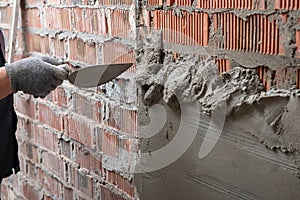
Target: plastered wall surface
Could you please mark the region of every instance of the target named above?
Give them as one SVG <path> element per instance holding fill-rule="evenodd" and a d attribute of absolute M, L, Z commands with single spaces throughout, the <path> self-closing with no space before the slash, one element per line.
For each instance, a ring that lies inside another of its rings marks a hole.
<path fill-rule="evenodd" d="M 16 60 L 31 54 L 36 53 L 62 58 L 79 66 L 104 63 L 122 63 L 135 62 L 134 66 L 113 81 L 96 88 L 80 89 L 66 82 L 44 99 L 36 99 L 20 92 L 15 96 L 15 105 L 19 119 L 18 134 L 19 150 L 22 172 L 5 180 L 1 187 L 2 199 L 215 199 L 299 199 L 299 151 L 298 122 L 300 75 L 299 68 L 300 35 L 299 16 L 300 0 L 255 0 L 251 1 L 191 0 L 154 0 L 138 1 L 124 0 L 120 1 L 104 0 L 87 1 L 49 0 L 27 0 L 22 2 L 18 30 Z M 0 1 L 0 25 L 8 40 L 11 19 L 12 1 Z M 71 71 L 77 69 L 70 66 Z"/>
<path fill-rule="evenodd" d="M 158 113 L 152 106 L 161 105 L 169 115 L 155 137 L 140 139 L 142 152 L 148 153 L 154 157 L 156 152 L 169 145 L 174 145 L 174 153 L 182 150 L 185 146 L 176 145 L 177 135 L 194 136 L 193 142 L 180 158 L 176 159 L 169 165 L 157 171 L 149 171 L 136 177 L 140 199 L 298 199 L 300 195 L 298 191 L 299 185 L 299 153 L 298 124 L 299 118 L 297 113 L 299 101 L 299 58 L 298 54 L 299 46 L 298 40 L 299 24 L 299 1 L 174 1 L 148 1 L 143 10 L 144 24 L 156 33 L 141 41 L 141 47 L 137 68 L 137 82 L 142 86 L 139 94 L 143 106 L 139 106 L 139 126 L 142 130 L 150 124 L 154 117 L 151 112 Z M 196 111 L 185 112 L 187 105 L 194 105 L 190 102 L 197 102 Z M 166 153 L 165 160 L 171 154 Z M 193 129 L 193 125 L 199 128 Z"/>

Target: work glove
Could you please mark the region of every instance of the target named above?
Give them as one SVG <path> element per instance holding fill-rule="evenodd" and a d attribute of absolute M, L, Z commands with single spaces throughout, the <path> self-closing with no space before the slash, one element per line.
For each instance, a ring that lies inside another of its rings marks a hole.
<path fill-rule="evenodd" d="M 69 73 L 68 69 L 66 65 L 59 65 L 63 63 L 57 59 L 52 58 L 48 57 L 29 57 L 31 58 L 26 58 L 16 62 L 9 64 L 5 65 L 6 70 L 10 81 L 13 92 L 22 91 L 25 93 L 31 94 L 35 97 L 41 97 L 43 98 L 49 94 L 53 90 L 63 82 L 63 80 L 67 79 Z"/>

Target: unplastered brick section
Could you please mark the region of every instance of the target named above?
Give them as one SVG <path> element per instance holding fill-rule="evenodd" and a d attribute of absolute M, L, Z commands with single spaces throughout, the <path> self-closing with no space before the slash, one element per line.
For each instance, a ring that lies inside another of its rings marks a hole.
<path fill-rule="evenodd" d="M 40 8 L 30 8 L 28 9 L 22 8 L 22 15 L 21 20 L 22 18 L 22 24 L 24 27 L 41 28 L 42 25 L 41 20 L 41 13 L 39 9 Z"/>
<path fill-rule="evenodd" d="M 172 43 L 180 44 L 193 45 L 207 46 L 209 37 L 209 26 L 210 22 L 209 20 L 208 13 L 200 12 L 193 12 L 191 13 L 184 11 L 178 14 L 171 10 L 163 11 L 165 10 L 155 10 L 153 14 L 153 28 L 159 30 L 163 30 L 163 37 L 167 42 Z"/>
<path fill-rule="evenodd" d="M 127 10 L 112 10 L 109 12 L 109 16 L 110 26 L 108 26 L 109 30 L 111 36 L 115 36 L 125 38 L 123 37 L 127 38 L 129 36 L 131 28 L 130 26 L 129 17 L 129 11 Z"/>
<path fill-rule="evenodd" d="M 224 59 L 217 59 L 215 60 L 218 67 L 219 72 L 222 74 L 222 73 L 230 71 L 231 67 L 230 62 L 230 60 Z"/>
<path fill-rule="evenodd" d="M 136 101 L 129 102 L 125 94 L 121 93 L 119 97 L 108 95 L 109 89 L 100 87 L 81 89 L 76 87 L 65 81 L 63 85 L 59 86 L 44 99 L 35 99 L 29 95 L 17 94 L 15 100 L 15 105 L 19 120 L 17 137 L 19 142 L 21 169 L 22 173 L 5 180 L 2 186 L 4 193 L 1 199 L 8 199 L 13 196 L 17 199 L 97 199 L 101 198 L 132 199 L 137 195 L 132 179 L 132 175 L 122 176 L 120 171 L 111 168 L 107 169 L 108 165 L 103 165 L 103 157 L 115 155 L 123 157 L 123 151 L 130 151 L 136 147 L 137 117 L 135 105 Z M 104 63 L 135 63 L 135 58 L 133 48 L 135 44 L 133 25 L 131 20 L 135 17 L 131 12 L 134 1 L 130 0 L 115 1 L 111 0 L 87 1 L 89 0 L 75 1 L 49 0 L 45 1 L 35 0 L 26 0 L 21 2 L 21 6 L 18 29 L 16 60 L 34 53 L 40 53 L 44 55 L 61 58 L 72 63 L 78 63 L 79 66 Z M 8 45 L 13 1 L 0 1 L 0 25 L 5 35 L 5 39 Z M 120 90 L 127 90 L 128 79 L 121 78 L 114 80 Z M 134 73 L 135 65 L 126 72 Z M 77 70 L 78 66 L 70 66 L 72 70 Z"/>
<path fill-rule="evenodd" d="M 83 62 L 91 64 L 97 64 L 97 47 L 95 43 L 93 42 L 86 42 L 79 38 L 69 39 L 69 55 L 71 60 L 74 60 Z"/>
<path fill-rule="evenodd" d="M 190 7 L 196 4 L 197 8 L 205 9 L 256 9 L 265 9 L 267 2 L 266 0 L 234 0 L 230 1 L 218 0 L 148 0 L 148 5 L 155 6 L 160 6 L 164 5 L 169 6 Z"/>
<path fill-rule="evenodd" d="M 118 42 L 113 42 L 107 41 L 109 42 L 105 42 L 102 46 L 102 50 L 103 54 L 102 55 L 102 59 L 103 63 L 112 63 L 116 64 L 125 63 L 134 63 L 135 58 L 134 57 L 134 53 L 132 47 L 128 46 L 125 44 Z M 132 67 L 127 70 L 130 72 L 135 72 L 135 65 L 132 66 Z"/>
<path fill-rule="evenodd" d="M 275 0 L 275 9 L 288 10 L 296 10 L 300 8 L 300 0 Z"/>
<path fill-rule="evenodd" d="M 10 22 L 12 15 L 12 8 L 8 6 L 3 6 L 5 7 L 0 7 L 0 12 L 1 24 L 5 24 L 9 25 L 10 23 Z"/>
<path fill-rule="evenodd" d="M 116 129 L 117 130 L 122 131 L 122 132 L 133 136 L 137 135 L 137 126 L 136 128 L 137 120 L 137 113 L 136 111 L 120 107 L 121 106 L 111 106 L 109 112 L 110 117 L 108 119 L 105 123 L 107 125 Z"/>
<path fill-rule="evenodd" d="M 198 8 L 211 9 L 219 9 L 223 8 L 228 9 L 228 8 L 235 9 L 265 9 L 267 1 L 265 0 L 228 0 L 230 1 L 224 0 L 197 0 L 197 6 Z M 182 2 L 186 2 L 181 0 L 180 0 Z"/>
<path fill-rule="evenodd" d="M 131 6 L 134 2 L 134 0 L 102 0 L 102 4 L 105 5 L 109 5 L 107 6 L 112 5 L 126 5 Z"/>
<path fill-rule="evenodd" d="M 284 54 L 284 49 L 282 41 L 280 43 L 280 34 L 278 25 L 279 21 L 269 16 L 263 15 L 255 14 L 248 17 L 247 20 L 244 20 L 231 13 L 222 13 L 218 14 L 213 14 L 213 20 L 214 28 L 216 32 L 220 29 L 222 36 L 218 44 L 218 48 L 221 48 L 229 50 L 235 50 L 257 52 L 267 54 Z"/>

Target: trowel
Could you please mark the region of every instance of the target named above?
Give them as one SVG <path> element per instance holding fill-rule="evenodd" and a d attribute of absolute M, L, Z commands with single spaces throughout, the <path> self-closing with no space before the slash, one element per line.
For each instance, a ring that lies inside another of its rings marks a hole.
<path fill-rule="evenodd" d="M 107 82 L 110 81 L 118 76 L 133 65 L 133 63 L 127 63 L 125 64 L 107 64 L 88 66 L 80 69 L 69 74 L 68 78 L 69 82 L 81 88 L 94 87 L 98 86 Z"/>

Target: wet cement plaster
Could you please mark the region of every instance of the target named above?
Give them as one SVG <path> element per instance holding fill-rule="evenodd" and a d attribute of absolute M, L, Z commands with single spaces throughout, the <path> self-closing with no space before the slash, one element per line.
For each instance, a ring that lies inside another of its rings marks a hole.
<path fill-rule="evenodd" d="M 141 174 L 136 177 L 137 186 L 141 199 L 198 199 L 203 196 L 213 199 L 266 199 L 282 197 L 288 195 L 294 198 L 300 198 L 299 162 L 300 140 L 299 135 L 300 125 L 299 108 L 300 110 L 299 91 L 294 89 L 286 90 L 272 90 L 265 92 L 255 69 L 236 67 L 220 76 L 213 58 L 201 59 L 194 56 L 184 55 L 174 60 L 173 53 L 164 50 L 160 32 L 150 35 L 143 41 L 139 53 L 136 80 L 140 87 L 139 96 L 140 100 L 139 119 L 139 124 L 141 128 L 152 122 L 149 111 L 153 105 L 160 104 L 165 108 L 166 119 L 161 129 L 151 137 L 139 139 L 142 152 L 150 154 L 156 150 L 170 144 L 175 137 L 180 125 L 181 105 L 196 102 L 200 105 L 199 126 L 196 138 L 193 143 L 183 156 L 166 167 L 156 171 Z M 225 121 L 219 141 L 208 155 L 204 159 L 199 159 L 198 153 L 213 114 L 222 104 L 226 104 Z"/>

